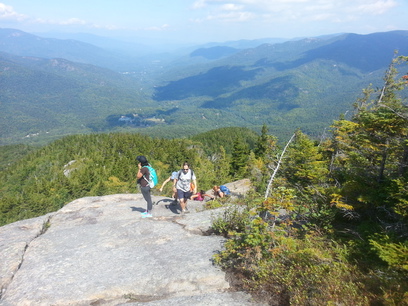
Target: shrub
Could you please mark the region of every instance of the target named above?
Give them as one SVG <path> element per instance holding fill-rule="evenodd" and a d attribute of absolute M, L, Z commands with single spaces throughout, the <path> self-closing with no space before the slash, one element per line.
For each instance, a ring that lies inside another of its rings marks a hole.
<path fill-rule="evenodd" d="M 271 231 L 263 220 L 257 217 L 243 233 L 238 233 L 225 244 L 225 250 L 215 256 L 215 262 L 226 268 L 233 268 L 234 274 L 243 277 L 244 288 L 257 294 L 262 293 L 263 299 L 279 301 L 279 305 L 328 305 L 332 304 L 357 305 L 368 305 L 369 293 L 362 294 L 363 285 L 359 282 L 360 272 L 356 267 L 348 263 L 346 259 L 348 252 L 346 248 L 317 236 L 306 236 L 303 240 L 287 236 L 284 231 L 277 230 Z"/>
<path fill-rule="evenodd" d="M 232 205 L 227 207 L 219 217 L 213 219 L 212 223 L 212 227 L 215 233 L 220 235 L 227 236 L 236 232 L 243 232 L 250 222 L 251 217 L 251 213 L 244 207 L 236 205 Z"/>

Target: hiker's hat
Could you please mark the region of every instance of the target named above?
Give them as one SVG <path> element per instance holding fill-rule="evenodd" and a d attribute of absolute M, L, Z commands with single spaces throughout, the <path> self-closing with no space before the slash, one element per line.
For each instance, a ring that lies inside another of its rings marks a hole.
<path fill-rule="evenodd" d="M 136 159 L 138 161 L 143 164 L 143 163 L 147 163 L 147 160 L 145 156 L 137 156 Z"/>

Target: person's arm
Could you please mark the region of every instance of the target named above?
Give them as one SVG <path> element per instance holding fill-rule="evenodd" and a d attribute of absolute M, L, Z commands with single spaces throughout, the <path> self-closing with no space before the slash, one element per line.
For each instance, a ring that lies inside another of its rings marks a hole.
<path fill-rule="evenodd" d="M 164 181 L 160 189 L 159 188 L 160 192 L 162 192 L 163 189 L 166 184 L 170 181 L 171 177 L 171 175 L 169 178 Z"/>
<path fill-rule="evenodd" d="M 196 179 L 193 180 L 194 188 L 194 194 L 196 194 L 198 189 Z"/>
<path fill-rule="evenodd" d="M 139 162 L 138 167 L 139 168 L 137 174 L 137 179 L 140 179 L 143 175 L 141 171 L 142 167 L 140 163 Z"/>

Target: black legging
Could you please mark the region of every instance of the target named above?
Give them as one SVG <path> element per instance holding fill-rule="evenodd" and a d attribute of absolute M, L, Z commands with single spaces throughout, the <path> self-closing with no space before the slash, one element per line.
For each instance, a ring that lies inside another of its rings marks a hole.
<path fill-rule="evenodd" d="M 153 205 L 151 197 L 150 189 L 151 190 L 150 186 L 145 186 L 147 187 L 141 187 L 141 191 L 143 196 L 147 203 L 147 209 L 150 213 L 152 211 Z"/>

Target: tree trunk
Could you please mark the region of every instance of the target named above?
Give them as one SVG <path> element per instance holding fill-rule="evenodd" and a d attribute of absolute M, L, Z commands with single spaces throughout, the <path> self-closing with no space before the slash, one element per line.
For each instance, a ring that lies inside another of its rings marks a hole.
<path fill-rule="evenodd" d="M 265 199 L 268 197 L 272 183 L 277 172 L 279 168 L 284 154 L 287 148 L 293 139 L 295 137 L 296 133 L 292 135 L 292 136 L 284 148 L 280 157 L 278 161 L 278 163 L 269 181 L 266 192 L 265 193 Z"/>

